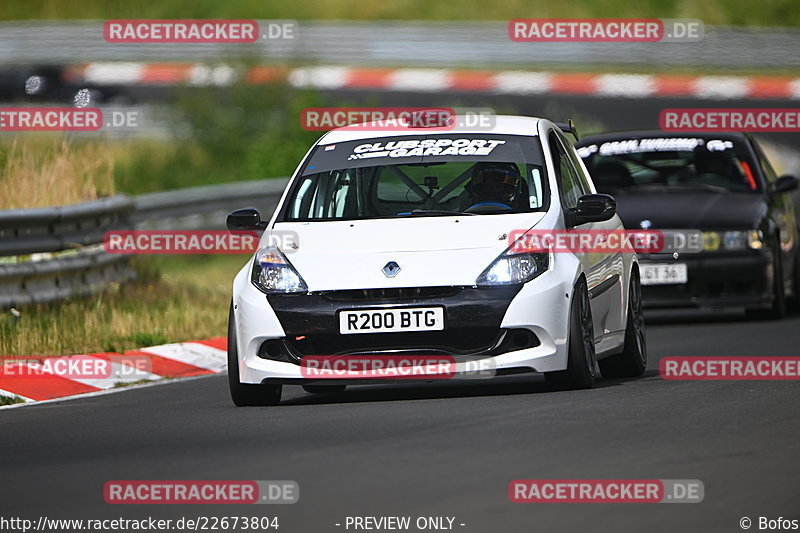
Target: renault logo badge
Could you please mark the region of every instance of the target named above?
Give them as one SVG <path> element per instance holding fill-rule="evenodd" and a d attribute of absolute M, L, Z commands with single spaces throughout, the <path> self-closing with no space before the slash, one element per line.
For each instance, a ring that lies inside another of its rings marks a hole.
<path fill-rule="evenodd" d="M 652 227 L 652 222 L 649 220 L 645 219 L 640 222 L 640 225 L 641 229 L 647 230 Z"/>
<path fill-rule="evenodd" d="M 386 277 L 392 278 L 396 276 L 401 269 L 399 265 L 395 261 L 391 261 L 385 265 L 382 270 Z"/>

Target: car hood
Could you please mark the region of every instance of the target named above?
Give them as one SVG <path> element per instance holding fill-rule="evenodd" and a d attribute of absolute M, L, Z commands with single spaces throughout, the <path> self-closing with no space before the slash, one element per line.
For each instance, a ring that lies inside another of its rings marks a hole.
<path fill-rule="evenodd" d="M 507 235 L 517 229 L 529 229 L 541 221 L 545 213 L 522 213 L 505 215 L 451 216 L 418 217 L 364 220 L 276 223 L 272 231 L 262 237 L 262 246 L 269 241 L 271 233 L 274 240 L 284 232 L 295 233 L 298 244 L 297 250 L 281 244 L 281 249 L 306 282 L 310 291 L 374 288 L 473 285 L 476 279 L 491 262 L 509 246 Z M 382 268 L 391 260 L 400 265 L 400 271 L 393 277 L 386 277 Z"/>
<path fill-rule="evenodd" d="M 767 212 L 767 206 L 763 195 L 748 193 L 706 193 L 666 192 L 636 192 L 616 195 L 617 211 L 627 229 L 637 229 L 642 227 L 642 221 L 650 221 L 650 227 L 654 229 L 736 229 L 755 228 Z"/>

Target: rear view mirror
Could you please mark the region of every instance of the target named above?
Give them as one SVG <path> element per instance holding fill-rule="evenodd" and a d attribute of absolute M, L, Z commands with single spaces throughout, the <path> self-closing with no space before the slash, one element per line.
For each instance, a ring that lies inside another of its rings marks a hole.
<path fill-rule="evenodd" d="M 779 177 L 772 188 L 772 194 L 777 194 L 789 192 L 797 189 L 800 182 L 798 182 L 798 178 L 792 175 L 785 175 L 780 177 Z"/>
<path fill-rule="evenodd" d="M 589 194 L 579 198 L 576 207 L 568 210 L 565 216 L 565 220 L 567 227 L 573 227 L 590 222 L 599 222 L 611 219 L 616 213 L 616 202 L 612 196 L 604 194 Z"/>
<path fill-rule="evenodd" d="M 268 223 L 266 221 L 262 221 L 258 210 L 250 208 L 246 209 L 240 209 L 229 214 L 226 221 L 228 230 L 231 231 L 250 230 L 265 229 Z"/>

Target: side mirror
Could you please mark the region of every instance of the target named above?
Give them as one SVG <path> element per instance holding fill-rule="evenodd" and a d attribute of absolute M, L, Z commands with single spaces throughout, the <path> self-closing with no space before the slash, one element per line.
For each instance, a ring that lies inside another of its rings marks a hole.
<path fill-rule="evenodd" d="M 573 227 L 590 222 L 599 222 L 611 219 L 616 213 L 616 202 L 612 196 L 604 194 L 589 194 L 578 198 L 577 207 L 568 210 L 565 215 L 565 222 L 567 227 Z"/>
<path fill-rule="evenodd" d="M 265 221 L 262 221 L 258 210 L 250 208 L 246 209 L 240 209 L 228 214 L 226 222 L 229 231 L 253 230 L 260 229 L 264 229 L 269 224 Z"/>
<path fill-rule="evenodd" d="M 785 175 L 778 178 L 773 187 L 771 193 L 773 194 L 777 194 L 789 192 L 797 189 L 800 184 L 797 177 L 790 175 Z"/>

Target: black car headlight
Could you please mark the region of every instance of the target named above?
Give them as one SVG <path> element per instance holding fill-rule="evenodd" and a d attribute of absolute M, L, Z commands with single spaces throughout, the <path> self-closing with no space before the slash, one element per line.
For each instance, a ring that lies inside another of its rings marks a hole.
<path fill-rule="evenodd" d="M 731 251 L 751 249 L 756 250 L 763 248 L 763 233 L 759 230 L 754 230 L 740 231 L 703 231 L 703 241 L 704 251 L 711 251 L 724 250 Z"/>

